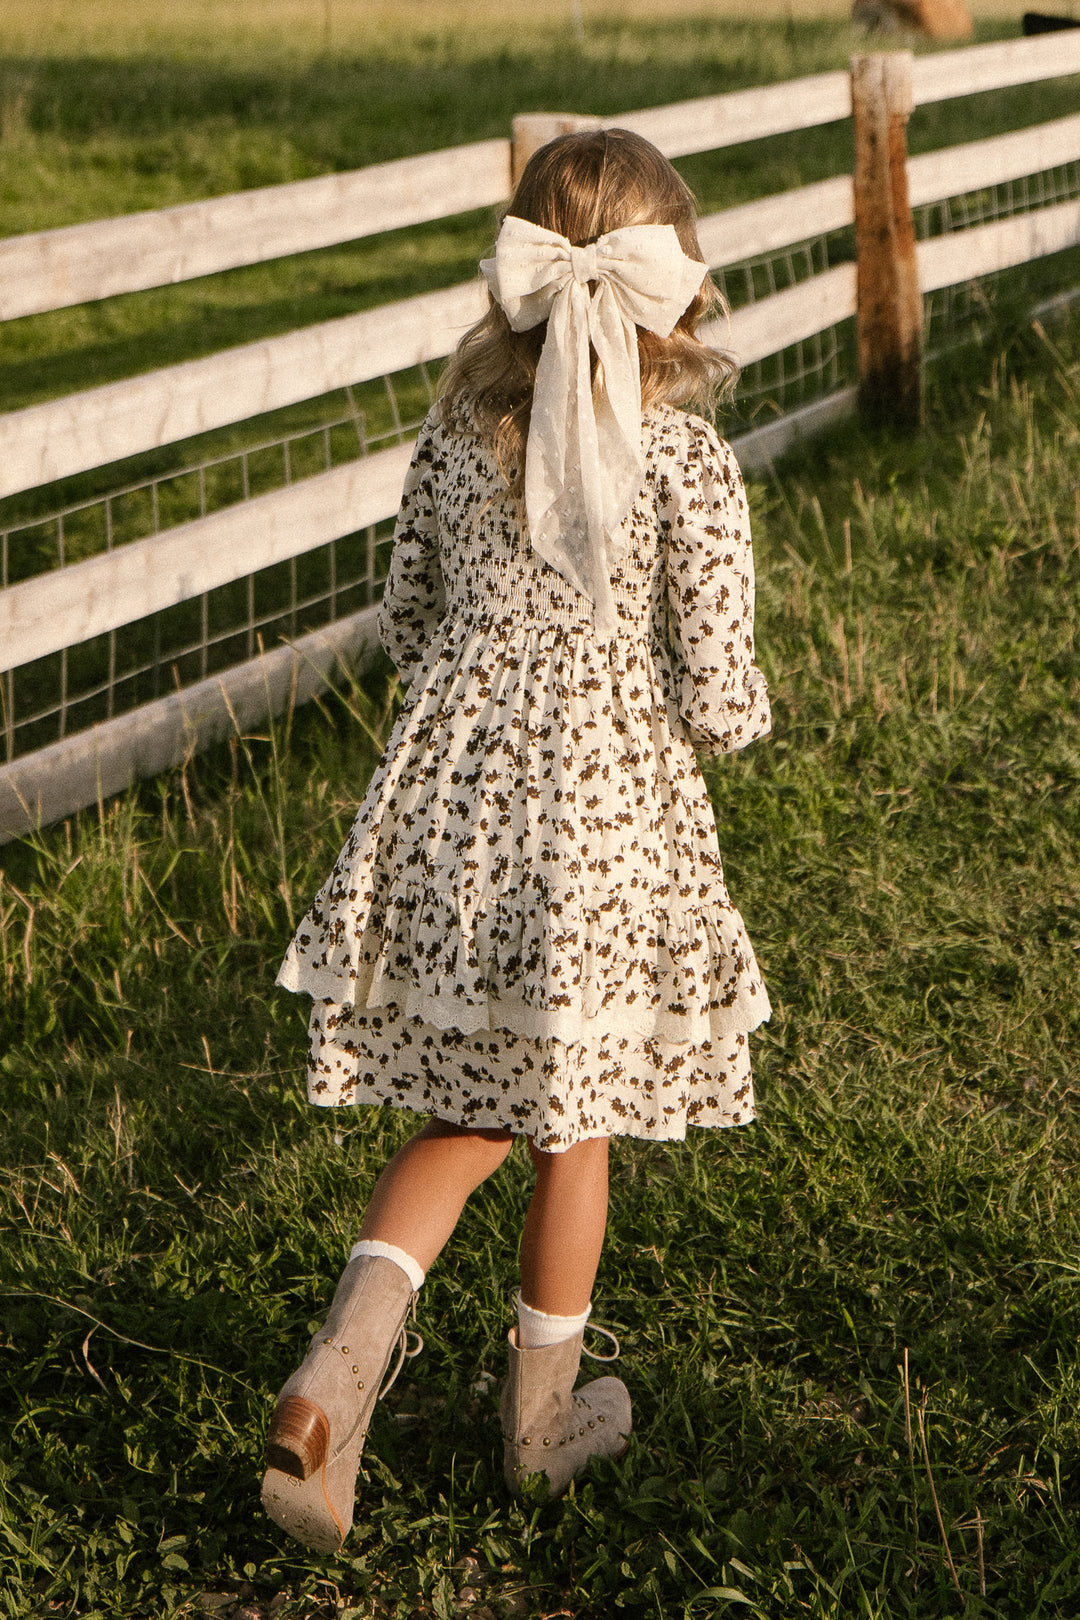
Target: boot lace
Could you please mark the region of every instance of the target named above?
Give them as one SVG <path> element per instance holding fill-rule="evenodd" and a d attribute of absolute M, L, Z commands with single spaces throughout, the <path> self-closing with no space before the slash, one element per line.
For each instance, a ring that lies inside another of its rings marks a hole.
<path fill-rule="evenodd" d="M 603 1335 L 615 1347 L 610 1354 L 602 1355 L 590 1350 L 583 1343 L 582 1350 L 584 1355 L 597 1362 L 611 1362 L 619 1358 L 621 1353 L 619 1341 L 615 1333 L 598 1323 L 590 1322 L 586 1324 L 586 1332 L 591 1331 Z"/>
<path fill-rule="evenodd" d="M 407 1322 L 402 1327 L 396 1346 L 397 1358 L 394 1367 L 379 1392 L 378 1399 L 384 1398 L 397 1380 L 406 1359 L 412 1359 L 420 1354 L 424 1346 L 422 1335 L 414 1328 L 408 1327 Z M 416 1323 L 416 1298 L 414 1294 L 411 1307 L 411 1322 Z"/>

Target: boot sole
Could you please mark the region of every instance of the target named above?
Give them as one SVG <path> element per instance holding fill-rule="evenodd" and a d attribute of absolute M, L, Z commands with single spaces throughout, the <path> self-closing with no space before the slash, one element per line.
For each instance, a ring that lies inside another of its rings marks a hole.
<path fill-rule="evenodd" d="M 271 1422 L 266 1445 L 266 1460 L 270 1468 L 281 1472 L 303 1483 L 324 1467 L 329 1452 L 330 1428 L 326 1415 L 318 1405 L 301 1397 L 291 1396 L 279 1401 Z"/>
<path fill-rule="evenodd" d="M 296 1477 L 271 1466 L 264 1476 L 261 1495 L 262 1504 L 269 1517 L 294 1540 L 321 1553 L 335 1553 L 343 1544 L 348 1532 L 335 1511 L 326 1491 L 324 1469 L 302 1483 Z"/>

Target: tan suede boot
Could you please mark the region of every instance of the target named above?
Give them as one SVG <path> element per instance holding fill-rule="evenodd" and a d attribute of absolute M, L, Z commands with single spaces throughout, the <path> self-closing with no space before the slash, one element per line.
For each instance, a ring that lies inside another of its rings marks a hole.
<path fill-rule="evenodd" d="M 294 1539 L 321 1552 L 333 1552 L 342 1545 L 352 1525 L 356 1476 L 370 1417 L 394 1349 L 400 1350 L 391 1384 L 405 1357 L 419 1352 L 408 1349 L 405 1322 L 416 1296 L 403 1269 L 384 1257 L 363 1256 L 349 1262 L 339 1282 L 327 1320 L 314 1336 L 303 1363 L 281 1390 L 267 1439 L 267 1468 L 262 1487 L 262 1503 L 270 1517 Z"/>
<path fill-rule="evenodd" d="M 631 1428 L 631 1401 L 623 1382 L 608 1375 L 573 1391 L 583 1347 L 583 1333 L 557 1344 L 522 1351 L 517 1344 L 517 1328 L 509 1330 L 509 1372 L 500 1397 L 500 1415 L 504 1438 L 504 1472 L 511 1493 L 519 1496 L 524 1478 L 540 1472 L 547 1476 L 551 1496 L 559 1496 L 593 1456 L 620 1456 L 626 1449 Z"/>

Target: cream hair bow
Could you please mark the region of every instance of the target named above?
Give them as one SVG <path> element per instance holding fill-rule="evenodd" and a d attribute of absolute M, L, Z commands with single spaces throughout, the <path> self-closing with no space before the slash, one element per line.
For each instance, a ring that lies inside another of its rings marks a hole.
<path fill-rule="evenodd" d="M 636 225 L 612 231 L 586 247 L 572 246 L 565 237 L 514 216 L 505 216 L 493 256 L 479 266 L 514 331 L 524 331 L 547 319 L 548 327 L 538 365 L 526 453 L 525 501 L 530 541 L 539 554 L 594 603 L 596 631 L 609 637 L 619 624 L 609 575 L 621 552 L 618 534 L 644 476 L 641 424 L 642 412 L 637 327 L 667 337 L 703 283 L 707 267 L 686 256 L 671 225 Z M 594 383 L 590 373 L 590 344 L 598 359 Z"/>

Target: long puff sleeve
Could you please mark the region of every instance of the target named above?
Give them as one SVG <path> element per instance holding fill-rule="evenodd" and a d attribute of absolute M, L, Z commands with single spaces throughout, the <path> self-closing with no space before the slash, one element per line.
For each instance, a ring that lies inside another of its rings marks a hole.
<path fill-rule="evenodd" d="M 430 418 L 422 428 L 405 481 L 403 495 L 396 524 L 391 562 L 378 613 L 378 632 L 382 644 L 404 681 L 409 681 L 426 652 L 445 610 L 445 587 L 440 563 L 434 479 L 438 457 Z"/>
<path fill-rule="evenodd" d="M 687 436 L 674 455 L 665 456 L 658 482 L 658 507 L 667 535 L 667 581 L 681 713 L 695 748 L 708 755 L 736 751 L 771 731 L 771 715 L 765 678 L 754 662 L 754 572 L 747 503 L 742 477 L 731 449 L 701 420 L 686 417 Z"/>

